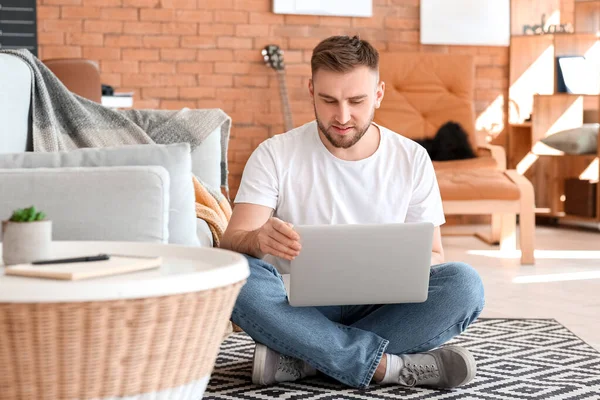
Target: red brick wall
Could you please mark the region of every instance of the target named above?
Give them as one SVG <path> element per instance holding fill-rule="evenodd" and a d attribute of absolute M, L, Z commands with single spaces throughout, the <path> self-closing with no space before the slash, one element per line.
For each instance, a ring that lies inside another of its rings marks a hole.
<path fill-rule="evenodd" d="M 479 128 L 487 127 L 497 133 L 503 129 L 502 96 L 508 92 L 508 49 L 496 47 L 423 46 L 419 45 L 419 0 L 374 0 L 374 17 L 360 18 L 276 15 L 271 12 L 272 0 L 38 0 L 40 58 L 82 57 L 99 61 L 103 82 L 123 91 L 135 91 L 135 107 L 173 109 L 182 107 L 223 108 L 234 120 L 230 145 L 230 181 L 233 194 L 237 188 L 244 165 L 252 150 L 270 135 L 282 132 L 283 126 L 277 79 L 274 71 L 264 65 L 259 51 L 267 44 L 277 44 L 285 50 L 287 81 L 295 125 L 299 125 L 313 118 L 312 107 L 308 101 L 307 84 L 310 71 L 309 61 L 312 47 L 323 38 L 336 34 L 358 34 L 370 41 L 381 51 L 431 51 L 474 54 L 477 63 L 475 102 L 477 114 L 481 116 Z"/>

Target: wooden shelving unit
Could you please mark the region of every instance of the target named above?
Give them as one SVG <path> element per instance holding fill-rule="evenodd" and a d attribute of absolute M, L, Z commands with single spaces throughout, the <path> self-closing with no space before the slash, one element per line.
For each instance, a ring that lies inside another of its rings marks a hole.
<path fill-rule="evenodd" d="M 511 126 L 519 128 L 531 128 L 532 126 L 532 122 L 522 122 L 524 123 L 519 123 L 511 124 Z"/>
<path fill-rule="evenodd" d="M 600 73 L 600 0 L 575 1 L 574 21 L 556 20 L 561 8 L 560 0 L 529 0 L 511 0 L 511 32 L 508 115 L 509 123 L 507 142 L 508 167 L 521 169 L 534 185 L 536 196 L 536 207 L 541 214 L 564 221 L 594 223 L 600 228 L 600 190 L 596 191 L 596 214 L 593 218 L 564 214 L 564 183 L 567 178 L 580 178 L 582 174 L 600 154 L 600 145 L 596 155 L 565 155 L 541 144 L 540 139 L 562 130 L 578 127 L 585 122 L 600 122 L 600 93 L 581 95 L 558 93 L 556 58 L 563 56 L 584 56 L 589 59 L 598 60 Z M 546 19 L 553 17 L 552 24 L 573 23 L 574 33 L 560 33 L 536 35 L 524 35 L 522 26 L 541 22 L 541 14 L 546 14 Z"/>
<path fill-rule="evenodd" d="M 595 169 L 594 173 L 596 180 L 600 174 L 600 167 L 597 163 L 600 152 L 600 144 L 594 154 L 562 154 L 540 143 L 529 151 L 536 157 L 535 161 L 524 175 L 533 183 L 536 196 L 536 207 L 548 209 L 547 215 L 563 221 L 600 223 L 600 190 L 596 191 L 595 203 L 596 215 L 592 217 L 587 217 L 565 214 L 564 203 L 566 199 L 565 180 L 570 178 L 581 179 L 583 174 L 591 168 Z M 562 93 L 550 95 L 534 95 L 533 123 L 529 135 L 525 135 L 531 142 L 529 146 L 540 142 L 539 140 L 560 130 L 573 128 L 583 125 L 583 120 L 585 102 L 583 96 Z M 590 96 L 596 105 L 596 121 L 600 121 L 600 96 Z M 525 147 L 521 147 L 521 153 L 514 154 L 523 154 Z"/>
<path fill-rule="evenodd" d="M 590 32 L 595 33 L 600 32 L 600 0 L 587 0 L 583 1 L 575 1 L 575 19 L 574 23 L 576 32 Z"/>
<path fill-rule="evenodd" d="M 525 158 L 532 148 L 532 122 L 525 122 L 523 123 L 515 123 L 509 125 L 509 138 L 507 141 L 507 147 L 506 151 L 507 155 L 507 167 L 514 170 L 519 164 L 519 162 Z"/>
<path fill-rule="evenodd" d="M 556 57 L 565 56 L 585 56 L 600 59 L 600 38 L 590 33 L 574 33 L 572 34 L 556 34 L 512 36 L 510 48 L 509 95 L 511 104 L 509 106 L 509 120 L 511 124 L 520 124 L 526 121 L 531 115 L 533 107 L 533 96 L 537 94 L 544 94 L 548 95 L 557 93 L 557 84 Z M 591 107 L 595 108 L 596 104 Z"/>

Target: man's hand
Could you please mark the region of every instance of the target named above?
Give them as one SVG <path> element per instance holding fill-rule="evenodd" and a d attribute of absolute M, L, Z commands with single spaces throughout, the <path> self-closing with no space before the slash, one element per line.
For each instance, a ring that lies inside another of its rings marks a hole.
<path fill-rule="evenodd" d="M 301 249 L 301 246 L 299 241 L 300 237 L 297 232 L 293 230 L 293 225 L 274 217 L 270 217 L 267 222 L 254 232 L 256 246 L 263 256 L 268 254 L 291 261 L 298 256 Z"/>
<path fill-rule="evenodd" d="M 294 259 L 299 253 L 301 247 L 298 233 L 294 231 L 292 225 L 277 218 L 273 217 L 273 209 L 265 206 L 245 203 L 238 203 L 235 207 L 230 221 L 221 241 L 221 247 L 261 259 L 268 254 L 288 260 Z"/>

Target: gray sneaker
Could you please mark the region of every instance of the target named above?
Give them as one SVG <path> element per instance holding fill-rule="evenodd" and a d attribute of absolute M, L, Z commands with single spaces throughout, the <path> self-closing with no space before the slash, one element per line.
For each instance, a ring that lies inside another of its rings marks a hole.
<path fill-rule="evenodd" d="M 474 379 L 476 372 L 476 363 L 472 354 L 466 349 L 456 346 L 447 346 L 427 352 L 414 354 L 400 355 L 403 364 L 399 372 L 398 383 L 405 386 L 418 386 L 435 388 L 440 389 L 447 389 L 461 386 L 466 384 Z"/>
<path fill-rule="evenodd" d="M 316 370 L 306 363 L 301 360 L 288 356 L 282 355 L 264 345 L 257 343 L 255 348 L 253 361 L 252 382 L 257 385 L 268 385 L 279 382 L 286 382 L 298 380 L 308 376 L 312 376 L 316 375 Z"/>

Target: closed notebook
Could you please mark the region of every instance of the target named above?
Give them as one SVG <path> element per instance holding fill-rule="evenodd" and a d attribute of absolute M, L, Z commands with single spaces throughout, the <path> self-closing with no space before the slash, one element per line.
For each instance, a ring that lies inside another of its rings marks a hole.
<path fill-rule="evenodd" d="M 20 264 L 11 266 L 5 268 L 5 275 L 14 275 L 30 277 L 55 279 L 64 280 L 78 280 L 99 277 L 121 274 L 161 267 L 162 257 L 135 257 L 111 256 L 109 260 L 101 261 L 37 265 L 27 264 Z"/>

